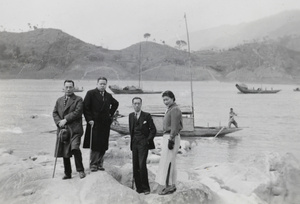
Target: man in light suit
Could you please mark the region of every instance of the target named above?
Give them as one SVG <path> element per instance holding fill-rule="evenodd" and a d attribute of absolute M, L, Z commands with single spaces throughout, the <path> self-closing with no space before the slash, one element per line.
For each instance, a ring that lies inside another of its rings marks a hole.
<path fill-rule="evenodd" d="M 74 81 L 70 80 L 65 80 L 64 87 L 65 95 L 59 98 L 56 102 L 53 112 L 53 117 L 54 121 L 58 128 L 57 133 L 58 138 L 56 144 L 55 157 L 63 157 L 63 160 L 65 172 L 63 179 L 70 179 L 72 171 L 71 167 L 70 156 L 74 155 L 76 169 L 79 174 L 79 178 L 84 178 L 85 174 L 83 165 L 82 160 L 82 155 L 80 149 L 81 136 L 83 135 L 82 119 L 83 107 L 83 102 L 82 98 L 74 94 Z M 63 136 L 65 137 L 60 138 L 61 135 L 60 132 L 64 127 L 67 131 L 69 133 Z"/>
<path fill-rule="evenodd" d="M 134 97 L 132 100 L 132 104 L 135 112 L 130 113 L 129 118 L 129 128 L 131 139 L 130 149 L 132 150 L 133 175 L 136 187 L 138 193 L 143 193 L 146 195 L 150 193 L 150 188 L 148 179 L 148 175 L 146 163 L 149 149 L 154 149 L 155 147 L 153 140 L 156 134 L 156 128 L 154 124 L 151 116 L 149 113 L 141 111 L 142 103 L 142 99 L 139 97 Z"/>

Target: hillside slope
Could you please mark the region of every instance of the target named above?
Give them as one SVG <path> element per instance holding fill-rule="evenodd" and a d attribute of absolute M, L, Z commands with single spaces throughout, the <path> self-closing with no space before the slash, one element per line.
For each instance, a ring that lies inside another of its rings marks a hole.
<path fill-rule="evenodd" d="M 24 33 L 16 33 L 0 32 L 0 78 L 63 79 L 69 78 L 74 79 L 94 79 L 101 75 L 114 80 L 138 80 L 140 70 L 142 80 L 189 80 L 191 76 L 189 66 L 189 54 L 185 51 L 176 49 L 167 45 L 159 44 L 152 42 L 140 42 L 122 50 L 108 50 L 101 47 L 86 43 L 57 29 L 36 29 L 36 30 Z M 281 37 L 276 40 L 268 39 L 267 38 L 262 41 L 254 41 L 245 43 L 227 50 L 209 50 L 197 52 L 191 54 L 192 75 L 194 80 L 244 81 L 269 82 L 279 82 L 289 83 L 299 80 L 300 55 L 299 51 L 300 39 L 299 35 Z"/>
<path fill-rule="evenodd" d="M 254 40 L 261 40 L 265 38 L 274 39 L 285 36 L 296 35 L 300 35 L 300 10 L 293 10 L 291 11 L 287 11 L 268 17 L 251 22 L 239 24 L 240 25 L 226 25 L 204 30 L 196 31 L 190 33 L 190 38 L 192 43 L 191 50 L 199 50 L 215 48 L 216 49 L 227 49 L 238 45 L 247 42 Z"/>

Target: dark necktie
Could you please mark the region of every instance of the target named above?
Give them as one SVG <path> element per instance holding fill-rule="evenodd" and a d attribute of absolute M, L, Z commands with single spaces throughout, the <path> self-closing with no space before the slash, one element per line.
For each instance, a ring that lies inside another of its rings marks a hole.
<path fill-rule="evenodd" d="M 68 97 L 65 97 L 64 102 L 64 108 L 66 106 L 68 99 Z"/>
<path fill-rule="evenodd" d="M 138 122 L 137 113 L 135 113 L 134 116 L 134 122 L 137 123 Z"/>
<path fill-rule="evenodd" d="M 104 91 L 100 91 L 100 94 L 103 98 L 103 102 L 104 100 Z"/>

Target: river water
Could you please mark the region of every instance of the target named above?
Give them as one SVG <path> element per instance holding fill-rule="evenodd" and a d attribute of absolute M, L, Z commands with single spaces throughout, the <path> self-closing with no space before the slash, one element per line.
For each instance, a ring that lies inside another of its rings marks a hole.
<path fill-rule="evenodd" d="M 299 134 L 300 114 L 299 102 L 300 98 L 300 92 L 293 92 L 294 85 L 268 84 L 248 84 L 248 87 L 281 89 L 282 91 L 276 94 L 247 95 L 238 93 L 234 83 L 210 82 L 193 82 L 194 92 L 195 122 L 196 126 L 212 126 L 227 125 L 229 109 L 232 107 L 237 114 L 236 121 L 244 129 L 221 138 L 187 138 L 196 145 L 185 156 L 178 160 L 179 168 L 193 168 L 210 162 L 235 162 L 253 154 L 268 152 L 275 152 L 280 154 L 291 153 L 296 157 L 300 158 L 300 138 Z M 52 112 L 56 99 L 62 95 L 63 80 L 0 80 L 0 148 L 12 149 L 17 156 L 26 157 L 42 152 L 53 154 L 56 135 L 47 131 L 56 130 L 52 117 Z M 175 94 L 177 103 L 181 106 L 191 106 L 190 82 L 159 82 L 147 81 L 142 83 L 144 90 L 172 90 Z M 120 103 L 119 110 L 121 114 L 127 114 L 132 111 L 131 102 L 133 95 L 113 95 Z M 152 95 L 142 95 L 144 108 L 156 106 L 164 107 L 160 94 Z M 87 90 L 95 88 L 96 84 L 96 81 L 75 81 L 77 86 L 84 87 L 85 91 L 77 94 L 83 98 Z M 138 85 L 137 82 L 123 81 L 109 81 L 108 85 L 116 84 L 121 86 L 132 85 Z M 117 135 L 112 130 L 111 134 Z"/>

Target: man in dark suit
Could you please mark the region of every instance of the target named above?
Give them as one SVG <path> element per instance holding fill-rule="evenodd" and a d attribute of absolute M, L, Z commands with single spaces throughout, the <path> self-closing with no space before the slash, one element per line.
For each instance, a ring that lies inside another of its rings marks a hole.
<path fill-rule="evenodd" d="M 153 140 L 156 134 L 156 128 L 154 124 L 151 116 L 149 113 L 141 111 L 142 103 L 142 99 L 139 97 L 134 97 L 132 100 L 132 104 L 135 112 L 130 113 L 129 118 L 129 128 L 131 139 L 130 149 L 132 150 L 133 175 L 136 187 L 138 193 L 143 193 L 146 195 L 150 193 L 150 188 L 148 179 L 148 175 L 146 163 L 147 162 L 148 150 L 155 148 Z"/>
<path fill-rule="evenodd" d="M 75 161 L 76 169 L 79 173 L 80 178 L 85 178 L 84 168 L 82 162 L 82 155 L 80 149 L 81 136 L 83 135 L 82 118 L 83 106 L 83 102 L 82 98 L 74 94 L 74 82 L 71 80 L 65 80 L 64 87 L 65 95 L 57 100 L 53 112 L 53 117 L 54 121 L 58 128 L 57 133 L 58 138 L 56 144 L 55 157 L 63 157 L 63 160 L 65 172 L 63 179 L 70 179 L 72 171 L 71 167 L 70 158 L 73 154 Z M 66 137 L 60 138 L 60 131 L 64 128 L 67 130 L 68 134 L 64 135 Z"/>
<path fill-rule="evenodd" d="M 83 147 L 86 148 L 91 148 L 90 163 L 90 169 L 94 172 L 98 170 L 104 171 L 103 162 L 103 158 L 105 153 L 108 148 L 109 137 L 110 131 L 110 124 L 111 126 L 113 116 L 118 107 L 119 103 L 110 93 L 106 92 L 107 80 L 105 77 L 99 77 L 97 81 L 97 88 L 92 90 L 88 91 L 84 99 L 84 106 L 83 111 L 85 118 L 87 122 Z M 92 125 L 92 137 L 90 139 L 91 127 Z M 89 146 L 91 142 L 91 147 Z"/>

